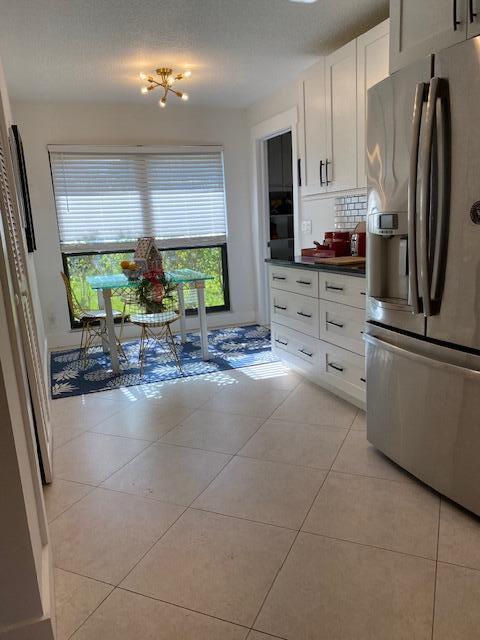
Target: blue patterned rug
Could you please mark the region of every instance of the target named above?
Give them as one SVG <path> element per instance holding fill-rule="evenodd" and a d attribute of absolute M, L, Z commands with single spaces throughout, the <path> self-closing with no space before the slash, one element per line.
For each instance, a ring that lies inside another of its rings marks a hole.
<path fill-rule="evenodd" d="M 138 354 L 139 340 L 122 344 L 128 361 L 121 360 L 121 372 L 117 375 L 112 373 L 109 357 L 103 353 L 101 347 L 95 347 L 90 351 L 88 365 L 84 368 L 79 358 L 79 349 L 51 353 L 51 393 L 53 399 L 90 393 L 122 387 L 176 379 L 182 377 L 166 345 L 158 344 L 150 346 L 146 359 L 144 373 L 141 377 L 138 362 Z M 279 361 L 271 352 L 270 343 L 270 332 L 267 328 L 257 325 L 209 330 L 209 348 L 212 358 L 208 361 L 202 361 L 199 335 L 194 333 L 188 334 L 186 343 L 182 345 L 176 336 L 177 347 L 183 370 L 184 377 L 213 373 L 219 371 Z"/>

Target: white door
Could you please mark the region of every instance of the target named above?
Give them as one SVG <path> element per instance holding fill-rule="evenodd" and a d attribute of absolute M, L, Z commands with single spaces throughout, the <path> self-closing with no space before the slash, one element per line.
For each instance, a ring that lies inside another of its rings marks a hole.
<path fill-rule="evenodd" d="M 22 344 L 35 423 L 45 480 L 50 483 L 52 476 L 52 441 L 49 411 L 49 401 L 41 358 L 27 270 L 25 244 L 16 196 L 13 166 L 8 139 L 8 126 L 3 104 L 0 95 L 0 210 L 3 227 L 5 229 L 7 253 L 12 280 Z"/>
<path fill-rule="evenodd" d="M 389 20 L 386 20 L 357 38 L 357 160 L 357 187 L 366 187 L 367 183 L 366 162 L 366 128 L 367 106 L 367 95 L 368 89 L 387 77 L 389 73 Z"/>
<path fill-rule="evenodd" d="M 390 74 L 415 61 L 466 39 L 467 25 L 467 4 L 469 0 L 390 0 Z"/>
<path fill-rule="evenodd" d="M 303 107 L 301 115 L 303 119 L 303 127 L 304 169 L 302 177 L 302 195 L 309 195 L 324 192 L 326 188 L 325 170 L 326 150 L 325 96 L 325 63 L 323 59 L 307 70 L 300 87 L 301 94 L 300 103 Z"/>
<path fill-rule="evenodd" d="M 356 123 L 356 41 L 353 40 L 326 58 L 326 118 L 327 146 L 326 171 L 327 191 L 337 191 L 355 188 L 357 180 Z"/>

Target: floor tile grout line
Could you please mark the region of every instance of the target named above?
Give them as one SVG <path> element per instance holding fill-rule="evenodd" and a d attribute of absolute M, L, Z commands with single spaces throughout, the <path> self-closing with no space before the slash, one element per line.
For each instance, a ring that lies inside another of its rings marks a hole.
<path fill-rule="evenodd" d="M 396 549 L 393 549 L 372 544 L 328 535 L 301 528 L 299 532 L 305 534 L 337 541 L 377 550 L 417 559 L 421 560 L 425 560 L 432 563 L 435 563 L 435 558 L 410 553 Z"/>
<path fill-rule="evenodd" d="M 295 528 L 284 525 L 279 524 L 260 520 L 255 520 L 251 518 L 247 518 L 242 516 L 228 514 L 213 510 L 196 506 L 193 504 L 186 508 L 188 509 L 204 513 L 208 513 L 221 516 L 227 518 L 242 520 L 253 524 L 257 524 L 274 527 L 280 529 L 291 532 L 299 532 L 300 529 Z"/>
<path fill-rule="evenodd" d="M 433 595 L 432 618 L 432 625 L 431 636 L 432 640 L 434 639 L 435 620 L 436 600 L 437 585 L 438 571 L 438 561 L 439 551 L 440 535 L 441 517 L 442 499 L 440 496 L 439 501 L 438 512 L 437 535 L 436 555 L 435 562 L 435 566 L 433 588 Z"/>
<path fill-rule="evenodd" d="M 77 499 L 54 517 L 50 520 L 49 521 L 47 516 L 48 527 L 49 527 L 61 516 L 69 510 L 69 509 L 89 495 L 95 490 L 99 488 L 91 485 L 82 485 L 90 487 L 88 492 Z"/>
<path fill-rule="evenodd" d="M 328 470 L 339 474 L 362 478 L 368 478 L 380 480 L 383 480 L 400 484 L 406 484 L 406 485 L 418 482 L 418 479 L 412 476 L 411 478 L 407 476 L 407 480 L 401 480 L 394 478 L 388 478 L 376 475 L 370 475 L 358 473 L 355 473 L 351 471 L 344 471 L 337 469 L 331 469 Z M 422 484 L 425 488 L 429 488 L 428 485 L 424 485 Z"/>
<path fill-rule="evenodd" d="M 255 625 L 266 602 L 290 554 L 299 536 L 306 521 L 317 498 L 320 493 L 337 458 L 344 444 L 349 432 L 347 431 L 331 465 L 329 470 L 326 474 L 308 509 L 299 529 L 294 537 L 292 542 L 287 552 L 283 561 L 275 574 L 275 575 L 266 594 L 261 603 L 251 628 L 254 629 Z"/>
<path fill-rule="evenodd" d="M 113 593 L 115 591 L 115 587 L 111 585 L 108 585 L 112 587 L 112 588 L 108 594 L 102 599 L 94 609 L 75 629 L 68 637 L 67 640 L 71 640 L 73 637 L 80 629 L 85 623 L 99 608 Z"/>
<path fill-rule="evenodd" d="M 193 503 L 203 492 L 203 489 L 190 503 L 190 504 L 183 508 L 182 512 L 160 537 L 153 543 L 143 555 L 140 559 L 129 571 L 124 577 L 121 582 L 125 581 L 126 579 L 138 565 L 153 548 L 166 534 L 171 528 L 184 514 L 190 507 Z M 228 460 L 222 466 L 206 487 L 207 488 L 223 470 L 233 457 L 234 456 L 230 456 Z"/>
<path fill-rule="evenodd" d="M 140 558 L 135 564 L 121 580 L 117 585 L 110 585 L 114 588 L 107 597 L 110 597 L 114 592 L 133 570 L 143 559 L 150 551 L 182 516 L 188 508 L 185 508 L 171 524 L 167 528 L 151 546 L 145 551 Z M 95 612 L 98 608 L 97 606 L 83 621 L 81 625 L 76 629 L 75 633 L 80 629 Z"/>
<path fill-rule="evenodd" d="M 140 596 L 156 602 L 160 602 L 174 607 L 216 620 L 245 629 L 248 632 L 252 631 L 250 626 L 224 618 L 208 613 L 169 601 L 133 590 L 135 589 L 119 586 L 114 589 L 116 589 Z"/>

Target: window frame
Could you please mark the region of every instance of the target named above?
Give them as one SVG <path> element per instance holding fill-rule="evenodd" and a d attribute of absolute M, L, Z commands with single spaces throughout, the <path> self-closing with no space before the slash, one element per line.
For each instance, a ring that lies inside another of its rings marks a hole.
<path fill-rule="evenodd" d="M 199 249 L 220 248 L 223 278 L 223 285 L 224 305 L 206 306 L 206 314 L 222 312 L 227 312 L 231 311 L 230 300 L 229 273 L 228 266 L 228 253 L 227 242 L 205 245 L 201 244 L 193 246 L 191 245 L 159 248 L 160 252 L 167 251 L 194 250 Z M 72 257 L 90 255 L 102 255 L 131 252 L 133 255 L 134 249 L 117 248 L 119 249 L 111 249 L 94 251 L 90 250 L 82 251 L 61 251 L 62 261 L 64 273 L 70 278 L 68 263 L 68 258 Z M 81 328 L 81 323 L 74 320 L 69 304 L 68 309 L 70 324 L 72 330 Z M 186 309 L 186 316 L 198 316 L 198 309 Z M 122 318 L 116 318 L 115 322 L 120 323 Z M 99 325 L 99 321 L 94 323 Z"/>

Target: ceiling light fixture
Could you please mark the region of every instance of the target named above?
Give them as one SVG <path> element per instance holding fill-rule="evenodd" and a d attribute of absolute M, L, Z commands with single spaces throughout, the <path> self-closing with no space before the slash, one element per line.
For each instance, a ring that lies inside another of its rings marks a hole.
<path fill-rule="evenodd" d="M 168 94 L 170 92 L 174 93 L 177 97 L 185 101 L 188 100 L 188 94 L 176 90 L 172 88 L 175 82 L 191 76 L 191 71 L 185 71 L 180 73 L 174 74 L 171 68 L 158 68 L 155 72 L 159 79 L 155 79 L 152 75 L 148 75 L 144 73 L 139 74 L 140 79 L 148 83 L 141 88 L 141 93 L 146 94 L 158 87 L 163 88 L 164 93 L 159 102 L 159 106 L 163 108 L 166 106 Z"/>

